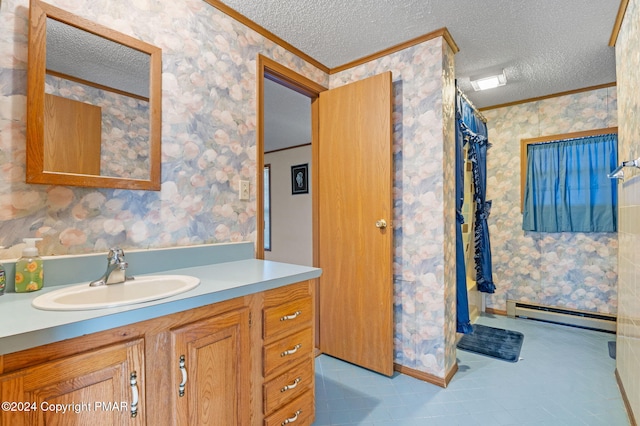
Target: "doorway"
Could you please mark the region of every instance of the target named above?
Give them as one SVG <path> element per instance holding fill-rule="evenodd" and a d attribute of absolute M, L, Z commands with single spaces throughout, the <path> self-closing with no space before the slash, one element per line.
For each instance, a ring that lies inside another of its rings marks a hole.
<path fill-rule="evenodd" d="M 264 259 L 274 261 L 313 266 L 312 205 L 311 197 L 313 190 L 309 177 L 312 156 L 311 145 L 311 102 L 310 98 L 278 83 L 264 78 L 264 139 L 263 156 L 265 165 L 263 170 L 264 176 Z"/>
<path fill-rule="evenodd" d="M 312 265 L 318 265 L 318 236 L 316 210 L 318 192 L 313 190 L 318 179 L 316 164 L 318 140 L 318 106 L 319 94 L 327 89 L 326 88 L 294 72 L 282 65 L 262 55 L 258 55 L 256 76 L 257 82 L 257 140 L 256 144 L 257 160 L 257 170 L 265 171 L 265 162 L 264 153 L 265 149 L 264 102 L 265 85 L 267 80 L 308 97 L 310 101 L 311 127 L 310 132 L 311 151 L 310 172 L 308 176 L 311 193 L 311 251 Z M 265 260 L 265 234 L 262 227 L 257 226 L 256 241 L 256 258 Z M 256 224 L 265 224 L 265 196 L 258 196 L 256 208 Z M 265 172 L 255 174 L 257 188 L 261 191 L 265 188 Z M 316 321 L 315 340 L 315 346 L 318 347 L 319 325 L 319 321 Z M 315 311 L 318 312 L 319 297 L 316 297 L 316 304 Z M 318 295 L 318 284 L 316 280 L 315 291 Z"/>
<path fill-rule="evenodd" d="M 259 171 L 265 171 L 265 124 L 264 120 L 265 114 L 265 86 L 269 85 L 269 89 L 276 89 L 282 95 L 281 89 L 293 90 L 298 95 L 306 96 L 309 100 L 310 125 L 309 129 L 311 156 L 308 166 L 308 185 L 312 189 L 317 181 L 317 174 L 314 166 L 315 156 L 313 151 L 317 148 L 318 131 L 317 127 L 318 119 L 318 103 L 319 93 L 327 89 L 326 88 L 294 72 L 280 64 L 259 54 L 257 64 L 257 97 L 258 101 L 257 128 L 257 167 Z M 314 205 L 317 205 L 317 193 L 311 189 L 311 257 L 312 265 L 317 265 L 317 234 Z M 265 260 L 265 234 L 262 227 L 257 226 L 256 245 L 256 258 Z M 257 197 L 256 224 L 265 224 L 265 196 Z M 265 172 L 257 173 L 256 186 L 261 192 L 265 187 Z M 284 93 L 284 96 L 293 98 L 293 95 Z M 272 175 L 273 169 L 268 173 Z"/>

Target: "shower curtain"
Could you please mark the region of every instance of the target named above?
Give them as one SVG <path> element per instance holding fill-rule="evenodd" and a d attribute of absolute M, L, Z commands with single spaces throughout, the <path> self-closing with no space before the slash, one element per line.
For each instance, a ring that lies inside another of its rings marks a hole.
<path fill-rule="evenodd" d="M 492 265 L 489 232 L 487 221 L 491 207 L 491 201 L 486 200 L 486 181 L 487 177 L 486 164 L 487 151 L 490 146 L 486 124 L 476 115 L 471 105 L 462 97 L 458 93 L 456 106 L 458 121 L 458 132 L 462 134 L 463 144 L 468 143 L 468 157 L 472 164 L 472 173 L 474 181 L 475 222 L 474 227 L 474 239 L 475 251 L 474 255 L 476 274 L 476 280 L 479 291 L 487 293 L 495 293 L 495 287 L 492 277 Z M 466 294 L 466 282 L 465 284 L 465 296 Z M 460 286 L 457 291 L 460 293 Z"/>
<path fill-rule="evenodd" d="M 458 124 L 456 127 L 456 154 L 455 158 L 456 182 L 456 217 L 457 221 L 456 232 L 456 307 L 457 315 L 456 332 L 467 334 L 473 331 L 470 321 L 466 280 L 466 269 L 463 242 L 461 226 L 464 222 L 464 218 L 462 213 L 462 209 L 464 198 L 464 137 L 462 131 L 462 127 Z M 457 96 L 456 107 L 456 118 L 457 123 L 461 123 L 461 119 L 460 96 Z"/>

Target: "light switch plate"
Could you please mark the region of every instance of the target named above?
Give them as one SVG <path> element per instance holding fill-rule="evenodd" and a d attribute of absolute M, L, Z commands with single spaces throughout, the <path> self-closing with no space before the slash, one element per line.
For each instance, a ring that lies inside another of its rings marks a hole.
<path fill-rule="evenodd" d="M 239 183 L 239 199 L 243 201 L 248 201 L 250 198 L 250 182 L 245 180 L 240 180 Z"/>

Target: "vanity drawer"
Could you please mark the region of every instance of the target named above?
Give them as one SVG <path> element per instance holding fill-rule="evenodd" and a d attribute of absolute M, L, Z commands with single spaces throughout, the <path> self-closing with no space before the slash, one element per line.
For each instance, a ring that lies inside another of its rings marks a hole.
<path fill-rule="evenodd" d="M 310 281 L 305 281 L 299 283 L 267 291 L 265 294 L 264 307 L 268 308 L 276 306 L 309 296 L 311 296 Z"/>
<path fill-rule="evenodd" d="M 311 327 L 310 327 L 291 335 L 285 337 L 273 343 L 264 346 L 263 353 L 263 375 L 266 377 L 283 366 L 288 366 L 300 361 L 313 353 L 313 336 Z"/>
<path fill-rule="evenodd" d="M 290 333 L 310 324 L 312 320 L 312 298 L 309 296 L 275 306 L 264 309 L 263 317 L 263 337 L 265 340 L 273 336 L 285 333 Z"/>
<path fill-rule="evenodd" d="M 265 418 L 264 422 L 264 426 L 297 425 L 310 425 L 314 418 L 314 409 L 313 394 L 311 390 L 307 390 L 301 397 L 294 400 L 273 414 Z"/>
<path fill-rule="evenodd" d="M 278 376 L 264 384 L 264 413 L 268 414 L 287 402 L 299 396 L 313 386 L 314 370 L 313 360 L 310 356 L 308 359 L 293 367 L 285 373 Z"/>

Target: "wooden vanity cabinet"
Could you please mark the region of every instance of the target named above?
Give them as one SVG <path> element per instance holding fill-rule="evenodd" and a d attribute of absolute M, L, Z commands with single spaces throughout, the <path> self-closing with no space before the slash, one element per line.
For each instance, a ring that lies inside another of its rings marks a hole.
<path fill-rule="evenodd" d="M 141 322 L 0 356 L 0 395 L 2 401 L 14 402 L 21 411 L 0 411 L 0 426 L 55 425 L 151 425 L 155 426 L 208 425 L 310 425 L 314 418 L 314 374 L 313 299 L 311 283 L 303 282 Z M 43 410 L 41 404 L 67 406 L 65 414 Z M 18 403 L 35 402 L 37 410 L 27 411 Z M 131 415 L 137 393 L 136 415 Z"/>
<path fill-rule="evenodd" d="M 314 397 L 314 382 L 315 378 L 314 359 L 313 295 L 310 282 L 301 283 L 265 292 L 263 312 L 263 349 L 262 366 L 263 378 L 264 426 L 289 424 L 302 425 L 310 425 L 315 418 Z"/>
<path fill-rule="evenodd" d="M 15 426 L 38 425 L 145 425 L 144 350 L 144 339 L 136 339 L 131 341 L 113 344 L 103 348 L 41 363 L 18 371 L 0 376 L 0 391 L 1 399 L 6 405 L 0 413 L 0 425 Z"/>
<path fill-rule="evenodd" d="M 171 365 L 176 372 L 173 376 L 171 396 L 176 425 L 250 425 L 250 374 L 249 309 L 245 308 L 198 321 L 171 330 L 172 340 L 172 356 Z"/>

